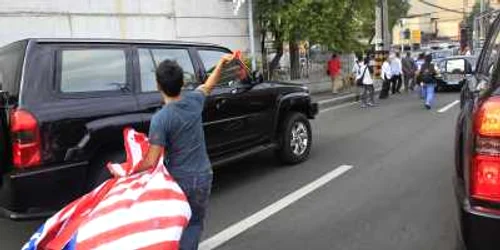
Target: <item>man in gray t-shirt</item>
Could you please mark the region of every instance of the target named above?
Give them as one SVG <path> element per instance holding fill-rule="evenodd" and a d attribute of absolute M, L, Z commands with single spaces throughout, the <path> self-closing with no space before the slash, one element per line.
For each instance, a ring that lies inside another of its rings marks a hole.
<path fill-rule="evenodd" d="M 192 215 L 187 227 L 182 234 L 180 245 L 180 250 L 198 250 L 198 245 L 203 227 L 203 223 L 210 195 L 212 179 L 211 165 L 207 154 L 202 121 L 202 114 L 205 98 L 209 94 L 220 79 L 223 66 L 235 58 L 231 55 L 225 55 L 220 61 L 204 84 L 200 85 L 196 90 L 181 94 L 183 83 L 183 70 L 176 62 L 168 60 L 163 61 L 158 67 L 156 71 L 157 86 L 162 95 L 165 105 L 152 118 L 150 127 L 149 136 L 150 147 L 147 154 L 136 172 L 145 171 L 156 166 L 162 153 L 164 153 L 164 159 L 167 169 L 182 189 L 186 196 L 191 207 Z"/>

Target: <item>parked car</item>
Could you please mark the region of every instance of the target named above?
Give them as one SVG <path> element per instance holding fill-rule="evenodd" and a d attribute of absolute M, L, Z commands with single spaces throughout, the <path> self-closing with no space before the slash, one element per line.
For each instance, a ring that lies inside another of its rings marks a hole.
<path fill-rule="evenodd" d="M 191 91 L 204 80 L 221 56 L 232 51 L 223 47 L 209 44 L 134 40 L 60 39 L 25 39 L 0 48 L 0 173 L 2 177 L 0 185 L 0 204 L 3 215 L 16 219 L 44 216 L 91 189 L 103 181 L 108 174 L 103 164 L 110 161 L 121 161 L 124 155 L 122 129 L 129 126 L 146 133 L 153 113 L 162 107 L 161 95 L 157 92 L 154 72 L 157 64 L 166 59 L 176 60 L 184 69 L 185 91 Z M 292 164 L 304 161 L 308 158 L 312 144 L 311 126 L 308 119 L 313 119 L 319 110 L 317 104 L 312 102 L 307 88 L 301 85 L 264 81 L 256 74 L 251 74 L 243 63 L 238 62 L 225 70 L 221 82 L 207 99 L 203 117 L 208 152 L 212 162 L 216 166 L 266 150 L 274 150 L 283 163 Z"/>
<path fill-rule="evenodd" d="M 473 250 L 487 250 L 500 249 L 500 196 L 500 88 L 499 84 L 500 62 L 497 51 L 500 40 L 500 17 L 492 23 L 483 50 L 480 54 L 474 74 L 466 78 L 460 97 L 461 110 L 456 125 L 454 184 L 458 208 L 460 231 L 459 243 L 462 248 Z"/>
<path fill-rule="evenodd" d="M 436 61 L 435 64 L 437 67 L 439 74 L 437 85 L 437 90 L 449 88 L 461 89 L 464 82 L 465 77 L 471 74 L 475 71 L 475 67 L 477 59 L 477 57 L 471 56 L 453 56 L 442 59 Z"/>

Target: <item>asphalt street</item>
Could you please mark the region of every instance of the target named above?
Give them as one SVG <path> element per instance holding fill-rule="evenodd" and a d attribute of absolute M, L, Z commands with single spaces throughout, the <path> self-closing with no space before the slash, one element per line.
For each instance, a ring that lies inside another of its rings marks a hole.
<path fill-rule="evenodd" d="M 453 196 L 452 183 L 454 124 L 458 111 L 458 105 L 449 105 L 447 110 L 438 110 L 457 100 L 459 93 L 439 93 L 433 110 L 427 112 L 416 95 L 397 95 L 380 102 L 376 108 L 361 109 L 358 104 L 346 104 L 325 110 L 312 122 L 313 134 L 313 148 L 309 160 L 302 164 L 290 167 L 281 166 L 271 153 L 263 153 L 251 158 L 216 170 L 209 213 L 203 239 L 203 250 L 210 249 L 207 244 L 220 232 L 227 232 L 226 236 L 219 239 L 220 246 L 215 249 L 376 249 L 440 250 L 454 249 L 456 234 L 455 202 Z M 0 220 L 0 249 L 19 249 L 41 222 L 15 222 Z M 320 184 L 318 181 L 340 168 L 344 171 Z M 304 187 L 309 190 L 303 193 Z M 291 195 L 296 199 L 288 199 Z"/>

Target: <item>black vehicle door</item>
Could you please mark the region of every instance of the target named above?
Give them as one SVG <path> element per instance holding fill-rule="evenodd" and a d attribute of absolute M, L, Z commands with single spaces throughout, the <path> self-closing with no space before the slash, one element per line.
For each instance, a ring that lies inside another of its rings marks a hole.
<path fill-rule="evenodd" d="M 121 44 L 56 44 L 46 46 L 55 51 L 55 82 L 52 86 L 51 98 L 43 101 L 36 101 L 28 100 L 25 104 L 36 116 L 40 123 L 42 136 L 46 137 L 47 145 L 51 147 L 44 149 L 43 157 L 45 163 L 64 161 L 68 162 L 86 160 L 90 160 L 105 148 L 119 151 L 123 149 L 123 128 L 131 126 L 136 128 L 141 122 L 136 99 L 133 95 L 132 58 L 130 46 Z M 42 91 L 46 91 L 46 86 L 37 86 L 25 90 L 24 95 L 29 96 L 35 96 Z"/>
<path fill-rule="evenodd" d="M 271 141 L 271 137 L 273 125 L 273 117 L 275 105 L 275 91 L 263 85 L 256 84 L 251 78 L 245 65 L 239 61 L 235 61 L 225 67 L 223 71 L 222 78 L 212 93 L 207 99 L 205 110 L 205 129 L 209 153 L 213 156 L 239 151 Z M 206 77 L 208 76 L 222 56 L 231 52 L 225 49 L 205 48 L 198 48 L 198 54 L 205 70 Z"/>
<path fill-rule="evenodd" d="M 137 55 L 135 64 L 138 65 L 134 68 L 139 72 L 137 82 L 140 83 L 137 89 L 137 98 L 141 112 L 142 112 L 144 121 L 140 129 L 141 132 L 148 133 L 150 121 L 154 113 L 160 109 L 163 105 L 162 97 L 157 88 L 155 73 L 157 66 L 163 61 L 168 59 L 176 61 L 183 69 L 184 73 L 184 86 L 182 91 L 192 91 L 199 83 L 198 76 L 197 76 L 189 48 L 180 46 L 138 46 L 135 51 Z"/>

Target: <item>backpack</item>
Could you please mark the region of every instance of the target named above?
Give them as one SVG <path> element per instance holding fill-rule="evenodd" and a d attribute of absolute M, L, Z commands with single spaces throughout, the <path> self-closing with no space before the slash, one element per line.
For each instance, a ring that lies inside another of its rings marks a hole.
<path fill-rule="evenodd" d="M 421 69 L 421 81 L 427 84 L 436 82 L 435 81 L 434 76 L 435 74 L 434 67 L 431 63 L 430 65 L 423 65 Z"/>

